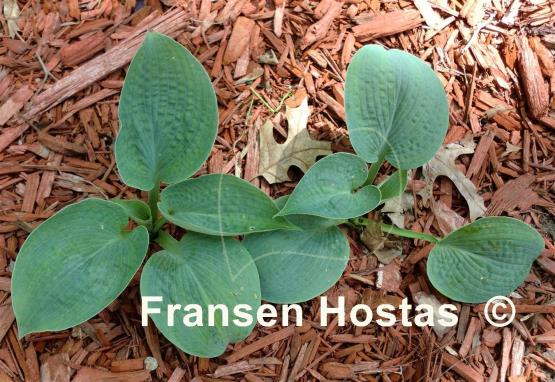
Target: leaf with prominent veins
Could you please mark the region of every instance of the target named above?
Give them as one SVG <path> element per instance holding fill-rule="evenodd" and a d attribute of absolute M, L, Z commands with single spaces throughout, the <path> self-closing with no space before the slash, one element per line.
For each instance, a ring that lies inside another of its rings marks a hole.
<path fill-rule="evenodd" d="M 533 262 L 540 254 L 544 247 L 544 241 L 540 234 L 524 222 L 508 217 L 487 217 L 479 219 L 472 223 L 452 232 L 437 243 L 428 256 L 427 272 L 431 282 L 441 293 L 450 298 L 461 302 L 474 303 L 484 302 L 494 296 L 506 296 L 517 288 L 526 278 Z"/>
<path fill-rule="evenodd" d="M 134 57 L 127 73 L 121 95 L 119 109 L 121 128 L 116 141 L 115 152 L 118 170 L 123 181 L 131 187 L 149 191 L 161 182 L 171 184 L 184 180 L 193 175 L 207 158 L 216 137 L 218 121 L 218 112 L 216 98 L 210 79 L 202 66 L 191 53 L 173 39 L 155 32 L 148 32 L 142 45 Z"/>
<path fill-rule="evenodd" d="M 323 293 L 328 289 L 340 278 L 349 258 L 350 248 L 347 238 L 336 225 L 341 222 L 307 215 L 290 215 L 286 217 L 301 230 L 294 231 L 290 230 L 282 230 L 245 236 L 243 243 L 254 259 L 260 276 L 262 299 L 275 303 L 294 303 L 306 301 Z M 278 206 L 283 206 L 288 197 L 283 197 L 275 201 Z"/>
<path fill-rule="evenodd" d="M 29 236 L 18 254 L 12 278 L 12 299 L 20 336 L 35 332 L 63 330 L 78 325 L 94 316 L 111 303 L 123 291 L 139 268 L 146 254 L 149 237 L 145 227 L 139 226 L 131 231 L 127 230 L 128 218 L 124 209 L 115 203 L 98 199 L 87 199 L 78 203 L 66 207 L 36 228 Z"/>
<path fill-rule="evenodd" d="M 370 163 L 376 163 L 383 157 L 396 168 L 405 170 L 421 166 L 431 158 L 442 143 L 448 127 L 448 105 L 443 87 L 436 74 L 425 62 L 410 54 L 396 49 L 387 50 L 377 45 L 366 45 L 354 55 L 348 68 L 345 86 L 345 104 L 347 124 L 351 142 L 356 153 Z"/>
<path fill-rule="evenodd" d="M 380 192 L 378 188 L 372 185 L 364 185 L 368 175 L 368 168 L 366 162 L 358 156 L 346 153 L 336 153 L 320 160 L 306 173 L 290 196 L 283 208 L 279 213 L 280 216 L 296 214 L 319 216 L 330 219 L 346 219 L 358 217 L 374 209 L 380 203 Z"/>
<path fill-rule="evenodd" d="M 166 219 L 183 228 L 204 234 L 230 236 L 281 229 L 290 229 L 295 227 L 282 217 L 273 217 L 278 213 L 278 209 L 271 198 L 262 191 L 248 182 L 234 176 L 222 174 L 210 174 L 182 182 L 168 187 L 162 191 L 159 205 L 160 211 Z"/>
<path fill-rule="evenodd" d="M 252 258 L 240 242 L 232 238 L 215 237 L 189 232 L 181 241 L 163 251 L 153 254 L 143 269 L 140 288 L 142 296 L 162 296 L 163 302 L 159 305 L 161 314 L 151 314 L 152 319 L 162 334 L 183 351 L 201 357 L 209 358 L 218 356 L 223 353 L 229 343 L 243 340 L 252 330 L 255 324 L 255 320 L 249 325 L 241 327 L 234 324 L 234 308 L 240 304 L 247 304 L 250 308 L 250 314 L 256 316 L 256 311 L 261 302 L 260 293 L 260 286 L 257 269 Z M 183 320 L 187 312 L 183 309 L 189 304 L 196 304 L 202 308 L 201 326 L 184 327 Z M 228 326 L 224 325 L 225 321 L 223 314 L 219 313 L 215 315 L 213 325 L 209 325 L 209 306 L 223 304 L 228 312 Z M 181 308 L 174 313 L 168 311 L 168 304 L 180 304 Z M 168 325 L 168 315 L 174 316 L 174 326 Z"/>

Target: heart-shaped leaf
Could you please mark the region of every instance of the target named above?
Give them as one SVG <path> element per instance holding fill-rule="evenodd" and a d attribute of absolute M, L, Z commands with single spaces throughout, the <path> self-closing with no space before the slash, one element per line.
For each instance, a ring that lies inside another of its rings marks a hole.
<path fill-rule="evenodd" d="M 332 219 L 346 219 L 360 216 L 374 209 L 380 203 L 380 192 L 378 188 L 372 185 L 364 186 L 368 175 L 368 167 L 365 161 L 358 156 L 346 153 L 337 153 L 322 159 L 312 166 L 297 185 L 279 214 L 282 216 L 296 214 L 312 215 Z"/>
<path fill-rule="evenodd" d="M 223 174 L 210 174 L 176 184 L 166 188 L 162 191 L 159 205 L 160 211 L 164 217 L 173 223 L 181 227 L 193 231 L 213 235 L 230 236 L 288 228 L 294 228 L 287 220 L 281 217 L 273 217 L 278 213 L 278 209 L 271 198 L 262 191 L 248 182 L 234 176 Z"/>
<path fill-rule="evenodd" d="M 417 57 L 399 50 L 387 50 L 377 45 L 367 45 L 360 49 L 353 57 L 347 71 L 345 87 L 345 104 L 347 124 L 351 142 L 357 154 L 370 163 L 375 163 L 384 158 L 395 167 L 401 169 L 409 169 L 419 167 L 432 158 L 442 143 L 448 127 L 448 106 L 444 90 L 437 76 L 429 66 Z"/>
<path fill-rule="evenodd" d="M 242 340 L 251 332 L 256 320 L 246 327 L 237 326 L 234 322 L 235 317 L 234 308 L 240 304 L 245 304 L 253 309 L 248 313 L 256 317 L 256 311 L 260 305 L 260 286 L 257 270 L 252 258 L 240 242 L 232 238 L 211 237 L 189 232 L 183 239 L 166 250 L 154 254 L 148 261 L 143 270 L 141 280 L 141 296 L 162 296 L 164 302 L 160 304 L 150 303 L 151 308 L 161 308 L 161 314 L 151 314 L 152 320 L 168 340 L 187 353 L 206 358 L 218 356 L 223 353 L 229 343 Z M 224 325 L 222 314 L 215 314 L 213 325 L 209 325 L 209 305 L 224 304 L 228 310 L 228 326 Z M 188 304 L 196 304 L 203 310 L 199 321 L 195 322 L 194 317 L 190 316 L 189 324 L 202 322 L 202 326 L 184 326 L 183 319 L 186 314 L 190 315 L 196 313 L 193 308 L 185 310 Z M 181 308 L 174 313 L 174 326 L 168 325 L 168 304 L 180 304 Z"/>
<path fill-rule="evenodd" d="M 18 325 L 20 337 L 34 332 L 63 330 L 78 325 L 94 316 L 111 303 L 126 287 L 142 263 L 148 248 L 149 237 L 146 228 L 141 226 L 131 231 L 127 230 L 128 218 L 123 208 L 114 203 L 98 199 L 88 199 L 64 208 L 34 230 L 26 240 L 17 257 L 12 279 L 12 292 L 13 306 Z"/>
<path fill-rule="evenodd" d="M 544 242 L 540 234 L 523 222 L 512 218 L 504 217 L 489 217 L 483 218 L 452 232 L 438 243 L 429 254 L 427 266 L 427 272 L 430 280 L 436 289 L 449 298 L 462 302 L 477 303 L 485 301 L 495 296 L 506 296 L 516 289 L 526 278 L 533 262 L 539 255 L 544 247 Z"/>
<path fill-rule="evenodd" d="M 275 303 L 296 303 L 306 301 L 323 293 L 328 289 L 340 278 L 348 261 L 350 250 L 348 241 L 345 236 L 337 226 L 337 221 L 306 215 L 289 215 L 288 219 L 302 230 L 295 231 L 281 230 L 271 232 L 255 234 L 246 236 L 243 243 L 253 257 L 259 272 L 262 295 L 262 299 Z M 277 206 L 282 206 L 287 198 L 281 198 L 276 201 Z"/>
<path fill-rule="evenodd" d="M 218 121 L 218 114 L 216 98 L 209 78 L 202 66 L 185 48 L 170 38 L 159 33 L 149 32 L 140 48 L 133 59 L 126 77 L 120 100 L 119 113 L 121 128 L 116 141 L 115 150 L 117 164 L 121 178 L 129 186 L 143 190 L 152 190 L 160 181 L 170 184 L 176 183 L 186 179 L 195 173 L 208 156 L 216 137 Z"/>
<path fill-rule="evenodd" d="M 405 191 L 408 181 L 407 170 L 398 170 L 392 174 L 382 183 L 377 187 L 380 189 L 381 197 L 381 201 L 384 202 L 388 200 L 401 195 Z"/>
<path fill-rule="evenodd" d="M 132 200 L 115 199 L 110 200 L 124 208 L 128 217 L 139 224 L 144 225 L 150 224 L 151 220 L 151 212 L 149 207 L 146 203 L 141 200 Z"/>

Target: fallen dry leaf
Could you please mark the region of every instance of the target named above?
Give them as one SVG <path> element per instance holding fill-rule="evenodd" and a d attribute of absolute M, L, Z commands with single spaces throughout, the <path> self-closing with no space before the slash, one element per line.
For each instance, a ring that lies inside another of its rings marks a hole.
<path fill-rule="evenodd" d="M 404 228 L 405 213 L 413 209 L 414 203 L 414 198 L 412 194 L 408 193 L 403 193 L 402 195 L 387 200 L 381 210 L 381 212 L 388 216 L 393 224 L 400 228 Z"/>
<path fill-rule="evenodd" d="M 455 161 L 458 156 L 465 154 L 470 154 L 474 152 L 476 146 L 471 137 L 458 143 L 452 143 L 442 147 L 430 161 L 423 166 L 423 174 L 427 184 L 426 188 L 419 193 L 426 203 L 432 196 L 432 190 L 435 179 L 439 176 L 448 176 L 468 203 L 470 220 L 473 221 L 484 214 L 486 210 L 483 198 L 478 193 L 476 187 L 456 166 Z"/>
<path fill-rule="evenodd" d="M 20 11 L 18 4 L 16 0 L 4 0 L 4 6 L 3 8 L 4 16 L 7 22 L 8 31 L 10 38 L 14 38 L 16 34 L 19 30 L 17 23 Z"/>
<path fill-rule="evenodd" d="M 273 126 L 271 121 L 267 121 L 260 129 L 260 154 L 259 175 L 263 176 L 270 184 L 292 180 L 288 176 L 288 170 L 291 166 L 295 166 L 304 172 L 308 170 L 310 166 L 314 164 L 318 156 L 324 156 L 332 153 L 330 142 L 318 141 L 311 139 L 306 128 L 310 111 L 307 98 L 304 98 L 298 108 L 291 108 L 287 106 L 285 114 L 288 122 L 288 135 L 286 141 L 280 144 L 275 141 L 273 134 Z"/>
<path fill-rule="evenodd" d="M 512 153 L 514 153 L 520 151 L 522 148 L 518 146 L 514 145 L 509 142 L 506 142 L 506 148 L 504 152 L 502 153 L 501 157 L 504 157 Z"/>
<path fill-rule="evenodd" d="M 69 357 L 68 353 L 61 353 L 54 355 L 50 356 L 42 365 L 40 369 L 41 377 L 41 381 L 60 382 L 70 382 L 71 370 L 69 366 Z"/>
<path fill-rule="evenodd" d="M 452 231 L 462 227 L 462 226 L 466 224 L 466 220 L 461 216 L 447 206 L 444 202 L 432 200 L 432 211 L 439 224 L 439 227 L 443 234 L 446 235 Z"/>
<path fill-rule="evenodd" d="M 437 335 L 440 340 L 444 335 L 447 332 L 451 329 L 450 327 L 441 325 L 439 320 L 445 317 L 440 312 L 441 303 L 435 296 L 428 294 L 424 292 L 418 292 L 414 294 L 414 298 L 417 304 L 426 304 L 431 306 L 433 311 L 433 320 L 434 324 L 432 328 Z M 445 318 L 447 320 L 450 318 L 446 315 Z"/>
<path fill-rule="evenodd" d="M 361 234 L 361 240 L 365 245 L 378 259 L 383 264 L 389 264 L 396 258 L 402 254 L 402 242 L 398 240 L 391 240 L 386 236 L 385 236 L 380 227 L 379 223 L 371 221 Z"/>

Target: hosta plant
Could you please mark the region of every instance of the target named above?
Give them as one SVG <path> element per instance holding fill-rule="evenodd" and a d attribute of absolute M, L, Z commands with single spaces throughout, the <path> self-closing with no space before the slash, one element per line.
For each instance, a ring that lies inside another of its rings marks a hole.
<path fill-rule="evenodd" d="M 67 329 L 86 321 L 107 307 L 125 288 L 144 262 L 150 242 L 156 241 L 163 249 L 151 255 L 142 269 L 140 287 L 141 295 L 164 297 L 164 301 L 186 305 L 192 303 L 202 306 L 224 304 L 231 309 L 238 304 L 248 304 L 256 310 L 261 301 L 259 275 L 252 257 L 236 237 L 244 234 L 282 229 L 297 229 L 288 219 L 276 216 L 279 209 L 272 199 L 250 183 L 230 175 L 215 174 L 189 179 L 201 166 L 210 154 L 218 130 L 218 113 L 216 97 L 209 78 L 201 64 L 182 46 L 167 36 L 149 32 L 129 67 L 120 99 L 119 112 L 121 127 L 115 145 L 115 155 L 120 177 L 126 185 L 149 192 L 148 203 L 138 200 L 115 200 L 87 199 L 64 208 L 33 231 L 20 250 L 13 273 L 13 304 L 20 336 L 35 332 Z M 151 316 L 155 324 L 168 339 L 188 353 L 208 357 L 221 354 L 229 342 L 244 339 L 255 324 L 244 327 L 225 327 L 220 319 L 211 326 L 200 326 L 184 330 L 181 325 L 167 326 L 167 311 Z M 188 233 L 179 242 L 162 229 L 166 220 L 187 229 Z M 160 194 L 160 184 L 167 185 Z M 175 322 L 183 319 L 176 314 Z"/>
<path fill-rule="evenodd" d="M 306 301 L 324 292 L 340 278 L 349 258 L 349 243 L 338 226 L 345 223 L 364 224 L 366 214 L 405 189 L 408 170 L 425 164 L 441 146 L 448 125 L 447 101 L 442 87 L 431 68 L 411 54 L 367 45 L 354 56 L 347 73 L 345 105 L 351 141 L 357 154 L 337 153 L 318 161 L 305 175 L 291 195 L 274 200 L 248 182 L 230 175 L 213 174 L 192 178 L 209 155 L 217 133 L 218 115 L 216 98 L 209 78 L 200 63 L 182 46 L 162 34 L 149 33 L 130 65 L 121 95 L 119 110 L 121 126 L 115 145 L 116 164 L 124 184 L 148 192 L 148 201 L 87 199 L 66 207 L 32 231 L 18 254 L 12 278 L 13 306 L 21 336 L 34 332 L 62 330 L 81 324 L 107 307 L 122 292 L 145 261 L 150 242 L 155 242 L 163 249 L 148 256 L 141 272 L 140 287 L 141 296 L 162 296 L 167 303 L 196 304 L 205 309 L 210 305 L 224 304 L 231 312 L 236 305 L 246 304 L 255 311 L 263 300 L 280 304 Z M 511 292 L 523 281 L 544 244 L 540 235 L 523 222 L 503 216 L 479 219 L 442 239 L 385 225 L 390 232 L 403 236 L 420 238 L 436 243 L 428 258 L 428 275 L 433 285 L 446 296 L 464 302 L 479 302 Z M 223 353 L 230 342 L 240 341 L 250 333 L 254 325 L 227 325 L 219 315 L 212 324 L 187 327 L 167 325 L 170 314 L 177 323 L 184 319 L 184 311 L 169 312 L 162 303 L 161 313 L 150 317 L 166 338 L 186 352 L 207 358 Z M 378 186 L 373 181 L 385 160 L 399 170 Z M 164 229 L 166 221 L 187 230 L 179 242 Z"/>
<path fill-rule="evenodd" d="M 338 153 L 326 157 L 311 167 L 288 198 L 278 215 L 293 221 L 300 216 L 313 218 L 306 233 L 282 230 L 248 236 L 244 242 L 257 263 L 263 299 L 279 302 L 305 299 L 304 289 L 313 290 L 316 283 L 306 275 L 307 269 L 339 275 L 343 270 L 344 263 L 337 261 L 342 252 L 329 245 L 330 240 L 338 243 L 333 227 L 348 221 L 357 225 L 365 225 L 369 221 L 361 216 L 371 211 L 384 202 L 403 193 L 407 183 L 407 170 L 417 168 L 431 159 L 441 146 L 448 128 L 448 109 L 446 96 L 438 77 L 428 65 L 413 55 L 397 50 L 387 50 L 377 45 L 367 45 L 357 52 L 348 67 L 345 86 L 345 109 L 350 140 L 357 155 Z M 543 239 L 533 228 L 518 220 L 506 217 L 485 217 L 453 232 L 443 238 L 407 230 L 381 223 L 384 231 L 401 236 L 426 240 L 435 244 L 428 257 L 427 268 L 429 278 L 434 287 L 447 297 L 461 302 L 478 303 L 495 296 L 508 294 L 524 281 L 534 260 L 544 247 Z M 381 184 L 374 185 L 375 178 L 385 160 L 397 170 Z M 319 290 L 324 291 L 330 285 L 320 278 Z M 295 235 L 299 240 L 288 240 Z M 319 234 L 308 234 L 317 230 Z M 278 252 L 281 256 L 270 256 Z"/>

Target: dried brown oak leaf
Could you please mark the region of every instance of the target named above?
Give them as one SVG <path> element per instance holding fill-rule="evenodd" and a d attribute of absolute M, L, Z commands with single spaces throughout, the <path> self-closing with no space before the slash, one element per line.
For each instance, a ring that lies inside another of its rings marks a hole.
<path fill-rule="evenodd" d="M 310 138 L 307 128 L 308 118 L 310 114 L 310 108 L 306 97 L 297 108 L 291 108 L 287 106 L 285 114 L 288 122 L 288 135 L 286 141 L 280 144 L 275 141 L 273 134 L 273 126 L 271 121 L 267 121 L 261 128 L 260 133 L 260 151 L 259 174 L 272 184 L 291 180 L 287 172 L 291 166 L 296 166 L 305 173 L 315 162 L 317 157 L 331 154 L 331 143 L 323 141 L 316 141 Z"/>
<path fill-rule="evenodd" d="M 470 136 L 459 143 L 453 143 L 441 148 L 431 160 L 423 166 L 423 174 L 428 186 L 419 193 L 423 198 L 426 203 L 432 196 L 433 183 L 438 176 L 447 176 L 454 184 L 467 202 L 469 209 L 469 215 L 471 222 L 479 217 L 483 216 L 486 210 L 484 200 L 478 193 L 475 185 L 457 167 L 455 163 L 456 158 L 461 155 L 474 153 L 476 145 Z"/>

